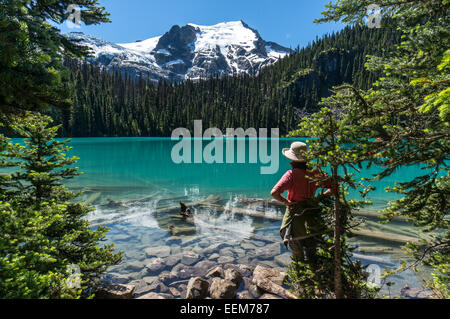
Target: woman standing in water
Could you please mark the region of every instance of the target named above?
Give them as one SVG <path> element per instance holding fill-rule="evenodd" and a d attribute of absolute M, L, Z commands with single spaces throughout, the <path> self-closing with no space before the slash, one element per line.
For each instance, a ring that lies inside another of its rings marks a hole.
<path fill-rule="evenodd" d="M 286 246 L 292 249 L 294 260 L 312 263 L 314 261 L 316 250 L 316 237 L 321 235 L 323 224 L 320 215 L 320 208 L 314 199 L 316 192 L 319 188 L 327 188 L 326 195 L 331 194 L 331 182 L 327 175 L 323 174 L 320 170 L 309 170 L 307 163 L 302 154 L 307 150 L 307 145 L 300 142 L 295 142 L 288 148 L 282 150 L 282 154 L 291 161 L 292 170 L 287 171 L 279 182 L 273 188 L 271 194 L 274 198 L 287 206 L 286 212 L 283 219 L 280 234 Z M 288 191 L 288 199 L 281 195 L 286 191 Z"/>

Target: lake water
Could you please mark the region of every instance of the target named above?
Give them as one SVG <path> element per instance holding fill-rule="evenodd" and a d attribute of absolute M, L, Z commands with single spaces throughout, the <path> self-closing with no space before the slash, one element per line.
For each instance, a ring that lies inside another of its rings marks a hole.
<path fill-rule="evenodd" d="M 217 265 L 242 264 L 253 266 L 260 265 L 279 268 L 285 272 L 290 260 L 290 254 L 281 243 L 279 229 L 284 211 L 279 207 L 260 202 L 244 202 L 240 197 L 268 199 L 272 188 L 289 167 L 289 160 L 279 156 L 279 168 L 274 175 L 261 175 L 261 166 L 269 166 L 260 162 L 235 164 L 175 164 L 171 157 L 171 150 L 177 142 L 162 138 L 90 138 L 86 139 L 73 139 L 70 144 L 73 148 L 70 154 L 81 157 L 77 165 L 84 174 L 70 182 L 70 186 L 85 190 L 82 200 L 89 202 L 96 207 L 89 217 L 93 225 L 107 225 L 111 230 L 107 238 L 116 243 L 117 248 L 125 252 L 124 262 L 109 271 L 109 278 L 120 283 L 134 283 L 140 295 L 152 289 L 177 296 L 185 289 L 187 279 Z M 365 264 L 376 264 L 382 269 L 395 267 L 404 256 L 400 249 L 401 243 L 369 237 L 358 237 L 352 240 L 359 248 L 356 256 Z M 371 193 L 370 198 L 375 204 L 369 209 L 374 211 L 385 206 L 394 195 L 387 195 L 383 189 L 397 181 L 403 181 L 418 174 L 418 167 L 409 167 L 400 170 L 388 178 L 376 184 L 377 190 Z M 361 228 L 405 236 L 416 236 L 416 231 L 404 221 L 396 221 L 387 225 L 381 225 L 371 213 L 365 214 L 366 224 Z M 396 296 L 404 285 L 419 287 L 420 281 L 415 274 L 408 271 L 389 278 L 395 283 L 390 289 L 391 296 Z M 179 201 L 203 204 L 193 206 L 193 217 L 187 220 L 179 219 Z M 275 153 L 280 154 L 281 148 L 290 146 L 292 139 L 281 139 Z M 243 213 L 242 209 L 259 212 L 259 216 L 251 216 Z M 364 172 L 364 177 L 370 177 L 373 171 Z M 240 290 L 249 288 L 248 282 Z M 382 292 L 389 293 L 385 285 Z M 251 148 L 247 140 L 246 149 Z M 166 280 L 158 281 L 158 276 Z"/>

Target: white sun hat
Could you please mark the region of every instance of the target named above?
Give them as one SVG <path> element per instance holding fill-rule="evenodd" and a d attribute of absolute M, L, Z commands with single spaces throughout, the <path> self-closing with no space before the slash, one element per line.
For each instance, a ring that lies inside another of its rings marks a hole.
<path fill-rule="evenodd" d="M 291 148 L 285 148 L 282 150 L 282 154 L 287 158 L 293 161 L 298 162 L 306 162 L 306 160 L 303 156 L 303 153 L 307 150 L 307 146 L 305 143 L 299 142 L 295 142 L 291 144 Z"/>

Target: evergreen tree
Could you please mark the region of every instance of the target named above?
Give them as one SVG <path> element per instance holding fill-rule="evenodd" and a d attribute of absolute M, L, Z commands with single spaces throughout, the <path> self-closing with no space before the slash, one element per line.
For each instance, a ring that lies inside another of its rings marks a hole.
<path fill-rule="evenodd" d="M 79 195 L 68 190 L 62 183 L 80 174 L 73 165 L 78 158 L 66 158 L 66 152 L 70 151 L 66 145 L 68 141 L 61 142 L 54 140 L 59 127 L 47 127 L 52 121 L 47 117 L 30 114 L 13 125 L 17 132 L 26 138 L 26 145 L 22 146 L 3 139 L 2 167 L 9 167 L 10 173 L 2 177 L 0 188 L 0 217 L 1 221 L 0 244 L 0 298 L 66 298 L 87 297 L 92 295 L 92 290 L 108 267 L 119 263 L 122 257 L 121 253 L 114 254 L 113 245 L 98 245 L 105 240 L 107 229 L 100 227 L 96 230 L 91 229 L 88 221 L 83 218 L 91 211 L 91 207 L 72 201 Z M 70 266 L 80 270 L 80 286 L 73 289 L 67 280 L 71 278 Z"/>

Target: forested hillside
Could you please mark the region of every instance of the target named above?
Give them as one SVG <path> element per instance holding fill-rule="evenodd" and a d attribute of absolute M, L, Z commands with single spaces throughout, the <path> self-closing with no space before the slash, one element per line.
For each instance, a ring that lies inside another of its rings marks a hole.
<path fill-rule="evenodd" d="M 59 135 L 77 137 L 124 136 L 170 136 L 173 129 L 180 127 L 192 128 L 194 119 L 202 119 L 205 127 L 231 128 L 248 127 L 280 128 L 281 134 L 285 134 L 296 127 L 301 114 L 314 112 L 320 99 L 331 95 L 330 88 L 343 83 L 351 83 L 360 88 L 366 89 L 380 76 L 365 70 L 364 66 L 367 55 L 383 55 L 383 51 L 389 51 L 399 41 L 400 35 L 391 29 L 371 29 L 357 26 L 346 28 L 338 33 L 326 36 L 301 49 L 271 66 L 266 68 L 257 76 L 246 75 L 218 77 L 197 82 L 187 81 L 179 84 L 163 82 L 155 85 L 143 75 L 138 81 L 117 73 L 111 74 L 94 65 L 72 60 L 65 62 L 71 73 L 71 85 L 74 93 L 72 110 L 53 110 L 52 115 L 56 122 L 64 124 Z"/>

